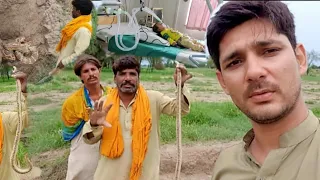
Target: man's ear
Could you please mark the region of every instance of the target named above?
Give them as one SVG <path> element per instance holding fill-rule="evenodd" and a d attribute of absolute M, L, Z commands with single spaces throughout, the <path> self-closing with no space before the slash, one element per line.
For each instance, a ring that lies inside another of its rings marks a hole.
<path fill-rule="evenodd" d="M 296 55 L 296 59 L 299 65 L 299 71 L 301 75 L 305 74 L 307 70 L 308 66 L 307 55 L 306 51 L 303 45 L 301 44 L 297 44 L 295 51 Z"/>
<path fill-rule="evenodd" d="M 226 94 L 229 95 L 229 92 L 225 84 L 222 73 L 220 70 L 216 70 L 216 75 L 220 85 Z"/>

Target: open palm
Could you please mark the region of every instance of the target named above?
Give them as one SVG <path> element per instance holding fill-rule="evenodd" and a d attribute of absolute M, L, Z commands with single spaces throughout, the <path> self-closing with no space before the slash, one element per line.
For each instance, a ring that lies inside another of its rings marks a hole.
<path fill-rule="evenodd" d="M 96 101 L 94 105 L 94 110 L 91 110 L 90 113 L 90 121 L 92 126 L 100 126 L 111 127 L 111 124 L 106 121 L 106 117 L 109 111 L 112 106 L 112 104 L 107 105 L 106 107 L 103 107 L 104 101 L 99 101 L 101 102 Z"/>

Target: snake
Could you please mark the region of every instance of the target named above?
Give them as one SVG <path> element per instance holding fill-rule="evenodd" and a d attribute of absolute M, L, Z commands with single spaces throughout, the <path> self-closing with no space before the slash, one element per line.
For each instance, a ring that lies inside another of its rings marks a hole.
<path fill-rule="evenodd" d="M 36 47 L 37 46 L 33 46 L 28 42 L 27 42 L 25 37 L 18 37 L 12 42 L 4 43 L 1 39 L 0 42 L 0 62 L 3 61 L 7 61 L 14 64 L 18 63 L 29 64 L 33 64 L 38 59 L 39 55 L 38 51 Z"/>
<path fill-rule="evenodd" d="M 176 98 L 178 106 L 178 109 L 176 117 L 176 133 L 177 151 L 177 158 L 175 172 L 175 180 L 180 180 L 180 176 L 182 163 L 182 137 L 181 128 L 181 98 L 182 94 L 181 93 L 182 89 L 181 84 L 181 71 L 178 71 L 177 74 L 177 98 Z M 180 63 L 176 61 L 177 66 Z"/>
<path fill-rule="evenodd" d="M 28 165 L 28 167 L 24 169 L 19 167 L 17 159 L 18 146 L 19 144 L 21 133 L 23 125 L 22 118 L 22 106 L 21 99 L 22 94 L 21 89 L 21 82 L 18 80 L 16 80 L 17 98 L 18 117 L 18 121 L 15 138 L 14 141 L 13 150 L 10 156 L 10 162 L 13 169 L 15 171 L 20 174 L 25 174 L 31 171 L 32 169 L 32 164 L 30 160 L 25 156 L 25 159 Z"/>

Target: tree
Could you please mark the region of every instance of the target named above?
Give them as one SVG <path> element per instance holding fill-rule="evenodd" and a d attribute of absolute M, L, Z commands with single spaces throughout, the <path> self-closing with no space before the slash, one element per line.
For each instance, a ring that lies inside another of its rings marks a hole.
<path fill-rule="evenodd" d="M 313 67 L 315 66 L 315 63 L 320 61 L 320 53 L 315 51 L 316 50 L 312 50 L 309 52 L 307 52 L 307 58 L 308 62 L 307 75 L 309 75 L 310 71 L 312 68 Z"/>

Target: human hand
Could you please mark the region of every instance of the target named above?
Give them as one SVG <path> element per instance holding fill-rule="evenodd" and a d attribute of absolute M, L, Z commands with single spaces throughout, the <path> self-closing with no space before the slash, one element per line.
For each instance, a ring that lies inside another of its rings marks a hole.
<path fill-rule="evenodd" d="M 105 107 L 103 107 L 104 101 L 98 102 L 97 100 L 94 105 L 94 110 L 90 110 L 89 114 L 89 118 L 90 120 L 91 126 L 102 126 L 110 128 L 111 126 L 111 124 L 106 121 L 106 117 L 109 111 L 112 106 L 112 104 L 110 104 Z"/>
<path fill-rule="evenodd" d="M 20 81 L 21 87 L 21 91 L 24 93 L 28 92 L 27 91 L 27 74 L 23 72 L 19 71 L 20 72 L 16 72 L 11 76 L 13 77 L 17 80 Z"/>
<path fill-rule="evenodd" d="M 64 68 L 64 66 L 61 60 L 60 62 L 57 67 L 57 68 L 62 69 Z"/>
<path fill-rule="evenodd" d="M 185 68 L 184 64 L 178 63 L 176 66 L 175 72 L 174 75 L 175 84 L 177 85 L 177 75 L 180 71 L 181 73 L 181 86 L 183 87 L 185 82 L 190 79 L 192 78 L 192 74 L 189 74 L 187 71 L 186 66 Z"/>

